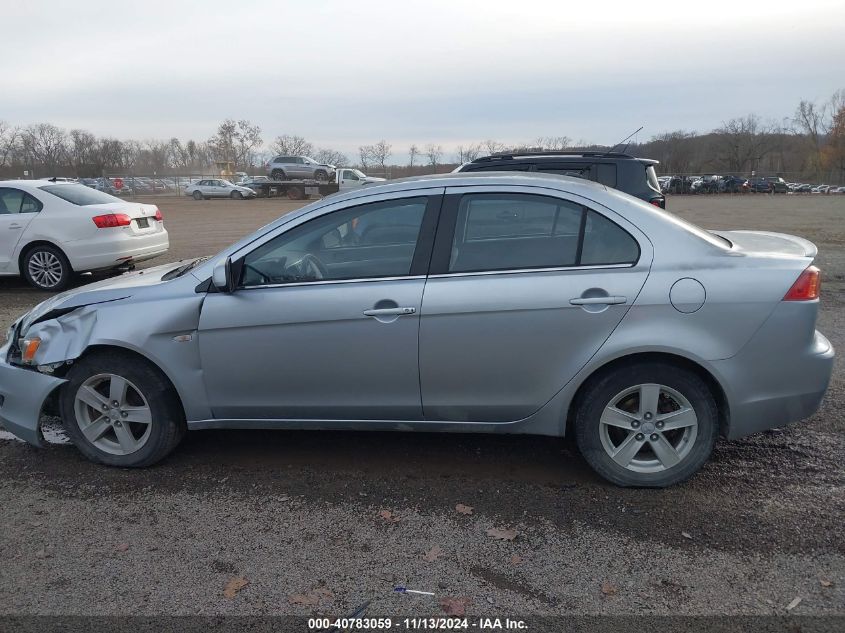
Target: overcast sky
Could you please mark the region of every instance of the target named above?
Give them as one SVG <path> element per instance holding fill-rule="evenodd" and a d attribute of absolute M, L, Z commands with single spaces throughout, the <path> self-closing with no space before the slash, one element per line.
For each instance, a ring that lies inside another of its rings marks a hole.
<path fill-rule="evenodd" d="M 793 113 L 799 99 L 825 99 L 845 85 L 845 3 L 841 0 L 695 2 L 629 1 L 389 1 L 277 0 L 267 2 L 148 0 L 136 3 L 78 0 L 71 3 L 0 0 L 3 34 L 0 40 L 0 118 L 17 125 L 45 121 L 120 138 L 208 138 L 223 118 L 246 118 L 261 126 L 265 142 L 282 133 L 302 135 L 316 144 L 355 154 L 358 145 L 388 139 L 398 160 L 409 144 L 440 143 L 447 147 L 488 138 L 516 144 L 546 135 L 611 145 L 642 125 L 641 141 L 668 129 L 711 130 L 725 120 L 751 112 L 779 121 Z"/>

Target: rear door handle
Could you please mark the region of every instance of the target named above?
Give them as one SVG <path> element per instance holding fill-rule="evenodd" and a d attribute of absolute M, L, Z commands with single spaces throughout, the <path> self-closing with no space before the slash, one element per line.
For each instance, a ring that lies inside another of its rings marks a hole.
<path fill-rule="evenodd" d="M 378 317 L 376 316 L 405 315 L 410 315 L 416 313 L 416 308 L 412 307 L 398 307 L 394 308 L 370 309 L 363 311 L 364 316 L 371 316 Z"/>
<path fill-rule="evenodd" d="M 581 297 L 570 299 L 570 304 L 575 305 L 606 305 L 623 304 L 627 302 L 626 296 L 607 296 L 601 297 L 591 297 L 585 298 Z"/>

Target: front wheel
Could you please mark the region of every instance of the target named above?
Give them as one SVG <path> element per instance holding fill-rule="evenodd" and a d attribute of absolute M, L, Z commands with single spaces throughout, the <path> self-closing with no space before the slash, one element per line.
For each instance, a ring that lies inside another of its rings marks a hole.
<path fill-rule="evenodd" d="M 284 171 L 280 169 L 276 169 L 271 172 L 271 178 L 276 181 L 282 181 L 286 179 L 286 176 Z"/>
<path fill-rule="evenodd" d="M 194 191 L 192 195 L 193 199 L 199 201 L 203 200 L 203 195 L 200 191 L 196 190 L 198 191 Z"/>
<path fill-rule="evenodd" d="M 69 285 L 72 273 L 70 264 L 63 252 L 54 246 L 44 244 L 36 246 L 29 249 L 22 259 L 22 273 L 28 283 L 37 289 L 55 292 L 63 290 Z"/>
<path fill-rule="evenodd" d="M 609 481 L 621 486 L 644 487 L 665 487 L 684 481 L 700 469 L 710 456 L 718 433 L 718 416 L 716 402 L 707 384 L 695 372 L 667 364 L 653 362 L 623 367 L 605 374 L 590 384 L 580 398 L 575 421 L 576 440 L 583 456 L 596 472 Z"/>
<path fill-rule="evenodd" d="M 241 192 L 237 191 L 233 191 L 230 195 L 231 198 L 237 200 L 242 200 L 243 196 Z"/>
<path fill-rule="evenodd" d="M 68 435 L 76 446 L 88 459 L 103 464 L 120 467 L 145 467 L 160 461 L 174 449 L 182 438 L 186 428 L 181 406 L 171 386 L 157 368 L 142 359 L 116 353 L 98 353 L 83 358 L 72 366 L 60 395 L 60 406 L 63 424 Z"/>

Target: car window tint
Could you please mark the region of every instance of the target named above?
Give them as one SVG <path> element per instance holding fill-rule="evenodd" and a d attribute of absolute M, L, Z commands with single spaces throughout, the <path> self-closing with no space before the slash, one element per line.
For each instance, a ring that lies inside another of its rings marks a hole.
<path fill-rule="evenodd" d="M 66 201 L 79 206 L 84 206 L 120 202 L 120 199 L 106 193 L 96 190 L 90 188 L 80 184 L 58 184 L 54 185 L 48 185 L 40 187 L 40 190 L 51 194 Z"/>
<path fill-rule="evenodd" d="M 42 203 L 29 194 L 24 193 L 20 210 L 20 213 L 36 213 L 40 212 L 43 207 Z"/>
<path fill-rule="evenodd" d="M 16 214 L 20 213 L 24 194 L 21 190 L 9 188 L 0 188 L 0 214 Z"/>
<path fill-rule="evenodd" d="M 617 179 L 617 166 L 614 164 L 602 164 L 600 163 L 595 165 L 595 180 L 600 183 L 610 187 L 616 187 Z"/>
<path fill-rule="evenodd" d="M 580 265 L 627 264 L 636 262 L 639 257 L 639 246 L 635 239 L 626 231 L 616 224 L 602 215 L 593 211 L 589 211 L 586 218 L 583 246 Z"/>
<path fill-rule="evenodd" d="M 462 197 L 459 206 L 449 268 L 450 272 L 464 272 L 527 268 L 573 266 L 577 263 L 580 226 L 584 210 L 581 206 L 564 200 L 531 194 L 470 194 Z"/>
<path fill-rule="evenodd" d="M 300 282 L 405 276 L 409 274 L 427 203 L 427 197 L 416 197 L 359 205 L 319 217 L 282 234 L 248 254 L 244 260 L 241 285 L 245 287 Z"/>

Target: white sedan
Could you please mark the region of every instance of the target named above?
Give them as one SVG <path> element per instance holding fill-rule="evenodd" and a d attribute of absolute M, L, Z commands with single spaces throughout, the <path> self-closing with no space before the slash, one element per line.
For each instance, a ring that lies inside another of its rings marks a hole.
<path fill-rule="evenodd" d="M 21 275 L 32 285 L 40 290 L 59 291 L 66 287 L 74 273 L 123 268 L 164 254 L 169 249 L 169 239 L 160 210 L 154 205 L 129 202 L 81 184 L 35 180 L 0 181 L 0 276 Z"/>
<path fill-rule="evenodd" d="M 184 193 L 192 197 L 196 200 L 217 197 L 223 198 L 242 199 L 254 198 L 257 194 L 254 190 L 244 186 L 236 185 L 227 180 L 221 179 L 204 179 L 189 185 L 184 189 Z"/>

